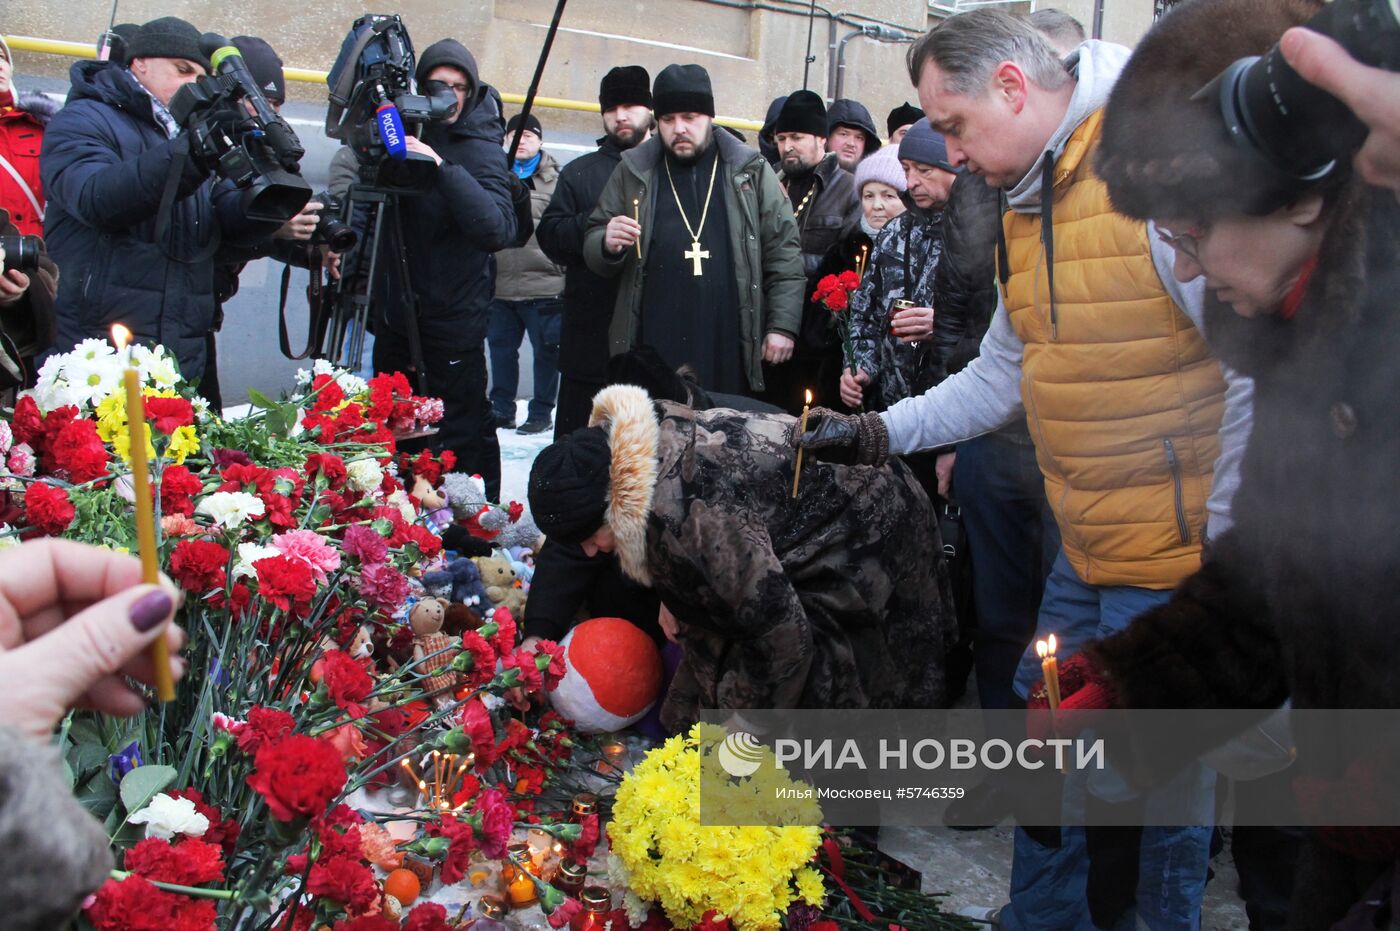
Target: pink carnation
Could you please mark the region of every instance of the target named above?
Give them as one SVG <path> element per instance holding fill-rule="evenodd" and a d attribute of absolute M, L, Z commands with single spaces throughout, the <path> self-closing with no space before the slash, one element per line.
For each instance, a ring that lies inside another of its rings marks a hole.
<path fill-rule="evenodd" d="M 35 455 L 33 449 L 26 443 L 18 443 L 10 450 L 7 461 L 7 467 L 12 474 L 22 477 L 32 477 L 35 472 Z"/>
<path fill-rule="evenodd" d="M 348 554 L 357 558 L 365 566 L 384 563 L 388 556 L 388 545 L 384 538 L 369 525 L 357 524 L 347 529 L 342 540 L 343 549 Z"/>
<path fill-rule="evenodd" d="M 339 552 L 314 530 L 296 530 L 282 533 L 271 538 L 271 546 L 292 561 L 303 563 L 309 567 L 318 583 L 324 583 L 327 579 L 328 573 L 339 569 L 341 560 Z"/>
<path fill-rule="evenodd" d="M 415 418 L 425 424 L 432 424 L 441 421 L 444 415 L 444 402 L 439 398 L 418 398 L 415 410 Z"/>
<path fill-rule="evenodd" d="M 405 602 L 410 592 L 408 580 L 403 574 L 386 565 L 374 565 L 364 568 L 360 579 L 359 591 L 367 600 L 377 605 L 394 611 Z"/>

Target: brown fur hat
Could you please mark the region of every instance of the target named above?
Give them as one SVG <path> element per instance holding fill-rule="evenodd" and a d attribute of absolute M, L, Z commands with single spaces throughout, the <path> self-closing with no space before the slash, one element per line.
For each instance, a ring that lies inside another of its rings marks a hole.
<path fill-rule="evenodd" d="M 1193 100 L 1193 96 L 1237 59 L 1266 53 L 1289 27 L 1304 23 L 1323 7 L 1321 0 L 1188 0 L 1163 17 L 1141 41 L 1121 74 L 1107 103 L 1096 167 L 1118 212 L 1139 219 L 1168 217 L 1196 221 L 1241 214 L 1262 215 L 1286 205 L 1303 192 L 1299 182 L 1274 169 L 1265 159 L 1232 141 L 1222 119 L 1218 99 L 1213 92 Z"/>

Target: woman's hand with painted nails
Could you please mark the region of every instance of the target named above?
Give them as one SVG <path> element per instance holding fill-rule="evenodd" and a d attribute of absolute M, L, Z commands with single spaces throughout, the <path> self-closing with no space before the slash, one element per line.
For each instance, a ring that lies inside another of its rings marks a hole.
<path fill-rule="evenodd" d="M 42 539 L 0 552 L 0 679 L 7 691 L 0 722 L 34 737 L 45 738 L 72 707 L 88 708 L 112 715 L 129 716 L 140 712 L 147 703 L 122 677 L 152 684 L 155 675 L 146 649 L 159 635 L 167 637 L 174 679 L 182 677 L 186 663 L 176 656 L 186 640 L 180 628 L 168 623 L 180 601 L 179 591 L 165 578 L 160 586 L 142 585 L 139 560 L 104 548 L 64 540 Z"/>

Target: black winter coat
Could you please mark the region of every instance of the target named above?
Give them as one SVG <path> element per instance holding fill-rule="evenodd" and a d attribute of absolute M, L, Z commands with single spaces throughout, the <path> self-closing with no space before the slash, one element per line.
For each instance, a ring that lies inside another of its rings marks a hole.
<path fill-rule="evenodd" d="M 555 191 L 537 226 L 535 238 L 547 257 L 565 267 L 564 306 L 561 322 L 559 372 L 566 377 L 601 384 L 606 380 L 610 353 L 608 332 L 617 296 L 618 279 L 601 277 L 589 270 L 583 256 L 583 244 L 589 218 L 606 183 L 620 161 L 623 150 L 608 136 L 599 140 L 599 149 L 575 159 L 562 169 Z"/>
<path fill-rule="evenodd" d="M 1392 709 L 1400 707 L 1400 643 L 1394 618 L 1400 594 L 1400 407 L 1400 317 L 1395 312 L 1395 296 L 1400 290 L 1400 208 L 1391 192 L 1355 184 L 1343 197 L 1296 316 L 1243 318 L 1218 301 L 1207 300 L 1205 335 L 1221 361 L 1254 378 L 1254 424 L 1232 508 L 1236 525 L 1208 548 L 1202 569 L 1182 583 L 1170 602 L 1139 617 L 1125 631 L 1089 648 L 1125 708 L 1273 708 L 1289 697 L 1296 709 Z M 1380 735 L 1337 728 L 1301 728 L 1294 723 L 1298 773 L 1330 783 L 1332 798 L 1351 798 L 1380 786 L 1394 809 L 1395 758 L 1372 758 Z M 1293 927 L 1329 928 L 1357 894 L 1332 879 L 1310 882 L 1299 877 Z M 1367 843 L 1353 861 L 1394 860 L 1400 852 L 1400 831 L 1379 839 L 1350 833 L 1334 840 Z M 1371 786 L 1350 784 L 1343 768 L 1359 755 L 1374 764 Z M 1190 755 L 1232 735 L 1201 732 L 1198 745 L 1173 748 Z"/>
<path fill-rule="evenodd" d="M 956 373 L 978 355 L 981 343 L 997 305 L 996 270 L 997 227 L 1001 217 L 1001 195 L 999 189 L 988 186 L 978 175 L 964 174 L 954 182 L 942 219 L 943 251 L 934 276 L 935 335 L 948 375 Z"/>
<path fill-rule="evenodd" d="M 127 70 L 111 62 L 83 61 L 72 65 L 69 100 L 48 125 L 41 155 L 41 172 L 47 201 L 45 235 L 48 251 L 61 270 L 56 308 L 58 330 L 54 350 L 63 353 L 85 338 L 109 339 L 112 324 L 122 322 L 142 344 L 162 344 L 176 356 L 183 376 L 194 381 L 203 374 L 206 338 L 215 315 L 213 272 L 218 244 L 252 241 L 270 233 L 277 225 L 245 219 L 239 190 L 226 182 L 211 181 L 187 159 L 164 238 L 157 242 L 157 212 L 174 157 L 188 144 L 182 136 L 170 141 L 153 114 L 151 99 Z"/>

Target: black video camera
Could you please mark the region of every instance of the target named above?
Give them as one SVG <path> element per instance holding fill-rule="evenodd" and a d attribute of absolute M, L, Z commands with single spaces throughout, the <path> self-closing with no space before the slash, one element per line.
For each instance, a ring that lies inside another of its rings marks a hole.
<path fill-rule="evenodd" d="M 456 110 L 456 99 L 450 87 L 435 85 L 427 95 L 420 93 L 415 81 L 415 53 L 406 28 L 398 15 L 366 14 L 355 21 L 327 78 L 330 91 L 326 127 L 328 137 L 344 141 L 354 151 L 360 166 L 361 181 L 382 189 L 406 192 L 427 191 L 437 167 L 433 158 L 406 150 L 408 132 L 424 123 L 449 118 Z"/>
<path fill-rule="evenodd" d="M 0 252 L 4 253 L 3 267 L 0 273 L 17 270 L 25 273 L 37 270 L 39 257 L 41 252 L 41 241 L 39 237 L 31 235 L 12 235 L 8 236 L 0 236 Z"/>
<path fill-rule="evenodd" d="M 1339 99 L 1300 77 L 1275 45 L 1265 56 L 1239 59 L 1196 94 L 1197 99 L 1217 95 L 1226 127 L 1237 144 L 1257 153 L 1279 170 L 1307 184 L 1323 180 L 1361 146 L 1369 130 Z M 1400 0 L 1332 0 L 1305 27 L 1337 40 L 1357 62 L 1391 71 L 1400 71 Z"/>
<path fill-rule="evenodd" d="M 309 200 L 313 189 L 301 178 L 299 164 L 304 151 L 294 131 L 266 100 L 236 48 L 216 34 L 206 33 L 200 41 L 201 51 L 209 56 L 215 72 L 182 87 L 170 102 L 170 113 L 190 135 L 191 155 L 243 190 L 245 214 L 253 219 L 284 222 L 297 214 Z"/>
<path fill-rule="evenodd" d="M 356 245 L 359 237 L 355 229 L 345 221 L 346 202 L 327 191 L 315 194 L 314 199 L 323 205 L 310 242 L 317 245 L 325 244 L 335 253 L 344 254 Z"/>

